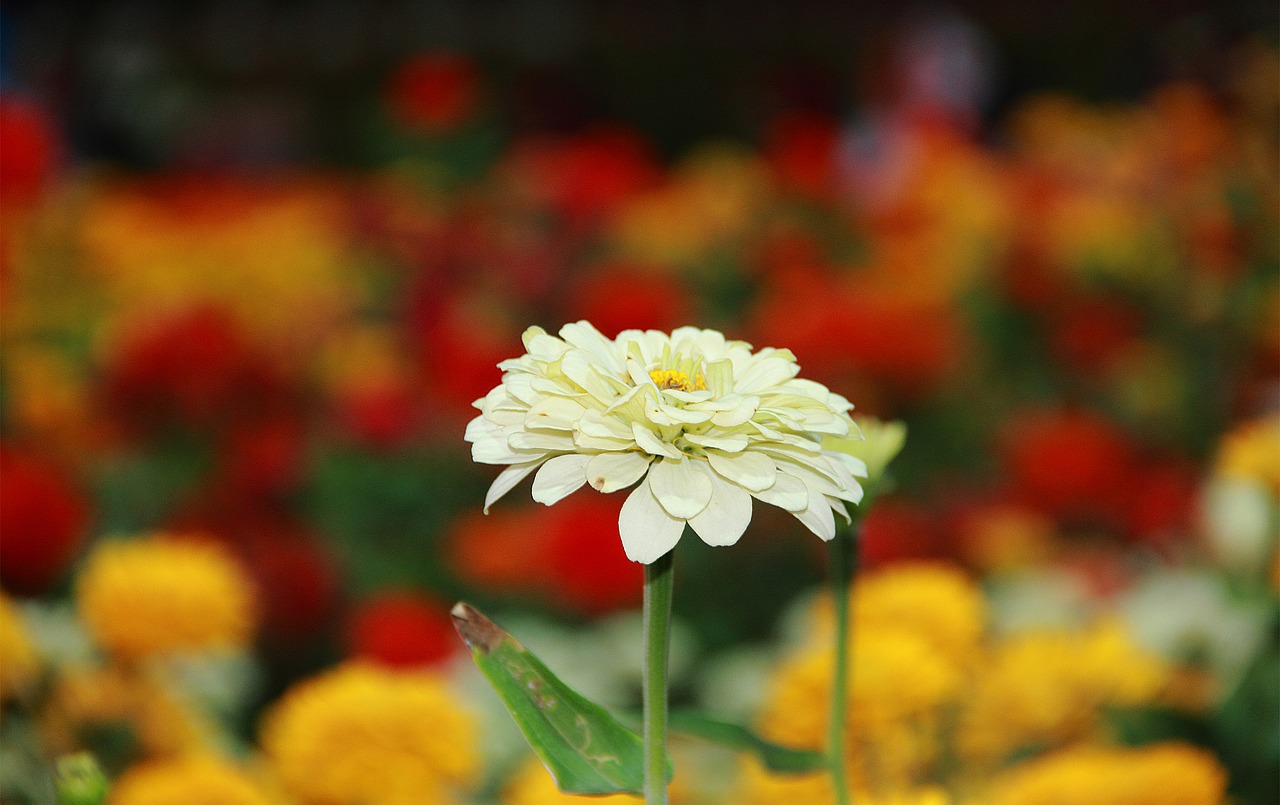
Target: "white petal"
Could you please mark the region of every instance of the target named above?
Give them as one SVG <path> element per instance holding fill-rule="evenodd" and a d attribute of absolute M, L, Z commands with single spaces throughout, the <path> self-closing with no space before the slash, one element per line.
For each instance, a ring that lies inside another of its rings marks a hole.
<path fill-rule="evenodd" d="M 650 457 L 634 451 L 617 453 L 602 453 L 591 458 L 586 468 L 587 482 L 594 488 L 603 493 L 610 493 L 629 486 L 641 478 L 648 469 L 651 461 Z"/>
<path fill-rule="evenodd" d="M 571 435 L 560 432 L 537 432 L 516 430 L 507 437 L 507 445 L 514 450 L 534 450 L 567 452 L 574 450 L 574 445 Z"/>
<path fill-rule="evenodd" d="M 653 464 L 648 477 L 652 491 L 666 511 L 674 517 L 689 519 L 704 509 L 711 498 L 712 486 L 710 475 L 703 467 L 695 466 L 696 460 L 682 457 L 678 459 L 664 458 Z"/>
<path fill-rule="evenodd" d="M 591 457 L 586 455 L 570 454 L 556 457 L 547 461 L 537 473 L 532 488 L 532 496 L 534 500 L 547 505 L 551 505 L 580 488 L 586 481 L 586 467 Z"/>
<path fill-rule="evenodd" d="M 830 505 L 822 494 L 811 489 L 809 497 L 809 504 L 804 510 L 794 513 L 797 518 L 814 533 L 825 541 L 830 541 L 835 535 L 835 524 L 833 511 Z"/>
<path fill-rule="evenodd" d="M 796 477 L 779 473 L 774 484 L 768 489 L 753 493 L 755 497 L 766 503 L 770 504 L 791 512 L 797 512 L 806 508 L 809 501 L 809 495 L 808 490 L 803 481 Z"/>
<path fill-rule="evenodd" d="M 649 429 L 638 423 L 632 423 L 632 434 L 638 446 L 643 450 L 653 455 L 666 456 L 672 458 L 681 458 L 682 454 L 673 446 L 662 441 Z"/>
<path fill-rule="evenodd" d="M 499 499 L 509 491 L 541 463 L 541 459 L 529 462 L 507 466 L 496 478 L 487 492 L 484 504 L 484 513 L 488 513 L 490 507 Z"/>
<path fill-rule="evenodd" d="M 772 356 L 762 359 L 758 359 L 751 364 L 742 375 L 735 378 L 734 391 L 743 394 L 750 394 L 771 387 L 795 377 L 800 368 L 796 364 L 781 357 Z"/>
<path fill-rule="evenodd" d="M 744 489 L 712 474 L 713 493 L 709 502 L 703 510 L 689 520 L 689 524 L 706 544 L 714 546 L 732 545 L 738 541 L 750 522 L 752 514 L 752 496 Z"/>
<path fill-rule="evenodd" d="M 598 364 L 592 362 L 586 353 L 580 350 L 570 350 L 561 359 L 560 368 L 564 375 L 597 400 L 607 405 L 615 399 L 620 392 L 609 380 Z"/>
<path fill-rule="evenodd" d="M 661 506 L 651 492 L 647 477 L 628 497 L 621 509 L 619 520 L 619 531 L 627 557 L 632 561 L 648 564 L 663 556 L 674 547 L 681 537 L 685 524 L 684 520 L 671 517 Z"/>
<path fill-rule="evenodd" d="M 530 407 L 523 420 L 523 425 L 528 428 L 539 428 L 568 431 L 573 429 L 576 423 L 583 415 L 586 409 L 575 401 L 561 397 L 549 396 L 541 399 Z"/>
<path fill-rule="evenodd" d="M 753 492 L 759 492 L 773 485 L 777 476 L 777 469 L 773 459 L 759 452 L 725 453 L 712 450 L 707 452 L 711 467 L 726 479 Z"/>
<path fill-rule="evenodd" d="M 745 434 L 715 435 L 702 435 L 690 433 L 686 433 L 682 436 L 686 441 L 703 447 L 714 448 L 734 453 L 744 450 L 750 442 Z"/>

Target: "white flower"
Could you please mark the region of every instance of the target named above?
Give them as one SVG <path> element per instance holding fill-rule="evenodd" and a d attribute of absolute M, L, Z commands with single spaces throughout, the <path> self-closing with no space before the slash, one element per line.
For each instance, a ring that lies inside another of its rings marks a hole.
<path fill-rule="evenodd" d="M 856 430 L 849 416 L 850 402 L 817 383 L 795 377 L 799 368 L 791 351 L 768 348 L 753 353 L 748 343 L 726 340 L 720 332 L 687 327 L 671 332 L 628 330 L 609 340 L 586 321 L 565 325 L 557 338 L 534 326 L 524 332 L 525 355 L 499 364 L 504 373 L 502 383 L 474 405 L 483 412 L 468 424 L 466 435 L 476 462 L 507 465 L 491 486 L 484 507 L 488 507 L 536 469 L 532 497 L 548 506 L 587 484 L 602 492 L 612 493 L 640 482 L 621 508 L 619 530 L 627 556 L 634 561 L 650 564 L 673 548 L 687 524 L 709 545 L 736 544 L 751 519 L 752 497 L 787 510 L 825 541 L 835 536 L 835 513 L 849 519 L 844 503 L 861 501 L 862 489 L 855 477 L 866 477 L 866 464 L 850 455 L 821 448 L 823 436 L 844 437 Z"/>

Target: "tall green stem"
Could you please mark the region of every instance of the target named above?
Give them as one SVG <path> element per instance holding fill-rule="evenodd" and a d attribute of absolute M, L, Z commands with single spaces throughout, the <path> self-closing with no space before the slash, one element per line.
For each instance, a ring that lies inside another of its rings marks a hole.
<path fill-rule="evenodd" d="M 847 805 L 850 801 L 846 772 L 845 731 L 849 666 L 850 622 L 849 606 L 850 590 L 857 563 L 857 547 L 853 527 L 841 530 L 829 543 L 830 579 L 835 615 L 835 653 L 828 730 L 828 761 L 837 805 Z"/>
<path fill-rule="evenodd" d="M 644 788 L 646 805 L 666 805 L 668 800 L 666 787 L 667 769 L 666 759 L 667 713 L 667 681 L 673 577 L 673 553 L 669 552 L 645 567 L 643 618 L 645 637 L 645 657 L 643 686 Z"/>

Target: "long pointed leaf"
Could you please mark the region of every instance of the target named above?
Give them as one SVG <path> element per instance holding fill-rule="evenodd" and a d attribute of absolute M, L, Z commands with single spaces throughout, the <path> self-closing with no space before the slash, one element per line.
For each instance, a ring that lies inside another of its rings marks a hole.
<path fill-rule="evenodd" d="M 508 633 L 471 606 L 460 602 L 452 611 L 455 627 L 471 650 L 474 662 L 496 691 L 528 741 L 564 793 L 581 794 L 641 793 L 643 789 L 643 743 L 639 736 L 619 723 L 605 709 L 581 696 L 553 674 L 544 664 Z"/>

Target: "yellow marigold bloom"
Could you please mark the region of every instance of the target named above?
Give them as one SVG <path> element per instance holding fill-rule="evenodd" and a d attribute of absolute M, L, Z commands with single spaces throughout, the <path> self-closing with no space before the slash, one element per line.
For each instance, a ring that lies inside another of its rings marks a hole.
<path fill-rule="evenodd" d="M 726 801 L 741 805 L 793 805 L 798 802 L 807 805 L 831 805 L 835 800 L 829 776 L 825 773 L 798 775 L 780 775 L 769 772 L 752 758 L 742 765 L 742 772 L 732 796 Z M 853 792 L 853 800 L 861 805 L 951 805 L 952 801 L 945 791 L 935 787 L 907 789 L 879 796 L 860 791 Z"/>
<path fill-rule="evenodd" d="M 251 582 L 234 560 L 216 545 L 150 537 L 141 540 L 103 542 L 89 558 L 77 582 L 77 602 L 82 619 L 95 640 L 104 650 L 123 658 L 137 658 L 163 653 L 244 646 L 251 637 L 254 624 Z"/>
<path fill-rule="evenodd" d="M 1223 804 L 1227 778 L 1226 772 L 1212 755 L 1202 750 L 1178 743 L 1166 743 L 1131 749 L 1083 747 L 1062 751 L 1024 763 L 1008 772 L 995 785 L 990 805 L 1219 805 Z"/>
<path fill-rule="evenodd" d="M 67 753 L 85 748 L 81 737 L 106 729 L 125 727 L 136 741 L 140 754 L 147 757 L 171 756 L 200 750 L 208 745 L 212 728 L 153 676 L 112 666 L 103 668 L 83 668 L 66 670 L 58 676 L 50 698 L 50 705 L 42 709 L 41 734 L 52 752 Z"/>
<path fill-rule="evenodd" d="M 454 794 L 472 781 L 479 769 L 476 728 L 472 715 L 461 709 L 441 678 L 425 673 L 399 673 L 369 665 L 350 663 L 298 684 L 267 714 L 262 733 L 262 745 L 285 790 L 303 802 L 321 805 L 425 805 L 454 802 Z"/>
<path fill-rule="evenodd" d="M 934 760 L 939 743 L 940 709 L 960 696 L 965 680 L 960 668 L 921 636 L 901 630 L 879 629 L 854 633 L 851 661 L 852 671 L 846 716 L 848 760 L 854 781 L 875 780 L 882 783 L 907 783 Z M 828 648 L 806 650 L 783 664 L 776 676 L 759 725 L 767 737 L 785 745 L 821 749 L 826 739 L 827 709 L 833 672 L 833 654 Z"/>
<path fill-rule="evenodd" d="M 1097 727 L 1100 710 L 1107 705 L 1134 706 L 1155 700 L 1168 680 L 1168 665 L 1134 645 L 1119 623 L 1106 621 L 1081 634 L 1043 630 L 1019 635 L 996 647 L 965 699 L 957 740 L 961 753 L 976 760 L 997 761 L 1020 747 L 1035 744 L 1060 743 L 1085 737 Z"/>
<path fill-rule="evenodd" d="M 851 609 L 855 639 L 864 632 L 890 630 L 908 632 L 920 638 L 949 659 L 957 662 L 971 658 L 979 649 L 985 626 L 986 611 L 985 600 L 977 584 L 961 568 L 938 562 L 913 562 L 899 564 L 859 577 L 853 586 Z M 814 623 L 811 638 L 817 645 L 827 645 L 831 640 L 834 617 L 829 596 L 825 596 L 816 603 L 812 616 Z"/>
<path fill-rule="evenodd" d="M 950 658 L 958 661 L 969 657 L 978 649 L 985 625 L 985 601 L 977 584 L 959 568 L 941 563 L 922 563 L 897 565 L 869 575 L 857 581 L 853 593 L 854 634 L 869 629 L 895 628 L 917 635 Z"/>
<path fill-rule="evenodd" d="M 192 755 L 170 759 L 152 761 L 132 767 L 113 784 L 110 800 L 111 805 L 272 805 L 272 800 L 252 777 L 230 763 L 211 755 Z"/>
<path fill-rule="evenodd" d="M 1262 483 L 1275 494 L 1280 494 L 1280 415 L 1243 423 L 1226 435 L 1220 445 L 1216 461 L 1216 472 L 1221 476 L 1254 480 Z"/>
<path fill-rule="evenodd" d="M 0 700 L 6 699 L 29 687 L 34 682 L 39 670 L 39 662 L 37 654 L 22 623 L 19 613 L 7 597 L 0 595 Z"/>

